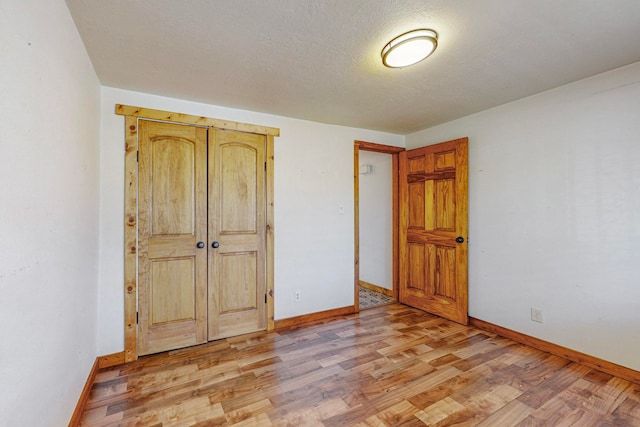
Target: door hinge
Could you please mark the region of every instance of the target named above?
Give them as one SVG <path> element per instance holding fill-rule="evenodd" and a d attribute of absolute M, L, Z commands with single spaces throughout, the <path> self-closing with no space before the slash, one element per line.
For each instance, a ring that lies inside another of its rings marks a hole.
<path fill-rule="evenodd" d="M 264 301 L 265 299 L 265 305 L 267 302 L 267 295 L 265 292 L 264 298 L 265 296 Z"/>
<path fill-rule="evenodd" d="M 265 160 L 264 165 L 264 170 L 267 171 L 267 163 Z"/>
<path fill-rule="evenodd" d="M 139 151 L 137 151 L 136 154 L 136 162 L 139 162 Z"/>
<path fill-rule="evenodd" d="M 138 318 L 139 320 L 138 312 L 136 312 L 136 324 L 138 324 L 139 323 Z"/>

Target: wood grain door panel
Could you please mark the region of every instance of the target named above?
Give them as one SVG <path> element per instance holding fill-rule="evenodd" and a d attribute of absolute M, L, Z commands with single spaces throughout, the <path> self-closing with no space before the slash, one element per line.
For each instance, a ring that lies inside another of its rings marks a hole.
<path fill-rule="evenodd" d="M 151 278 L 150 282 L 151 308 L 149 323 L 151 328 L 172 322 L 191 321 L 196 319 L 194 294 L 193 289 L 186 286 L 173 286 L 174 283 L 195 283 L 195 257 L 184 257 L 186 258 L 157 259 L 151 260 Z"/>
<path fill-rule="evenodd" d="M 198 248 L 196 242 L 207 240 L 206 217 L 206 130 L 196 127 L 140 120 L 139 164 L 138 295 L 139 326 L 138 333 L 138 353 L 142 355 L 206 342 L 206 308 L 207 264 L 206 249 Z"/>
<path fill-rule="evenodd" d="M 467 312 L 468 302 L 467 263 L 467 138 L 407 151 L 400 154 L 400 301 L 404 303 L 464 324 L 468 322 Z M 458 243 L 456 237 L 462 237 L 464 242 Z"/>
<path fill-rule="evenodd" d="M 220 280 L 227 285 L 219 287 L 220 314 L 227 314 L 240 311 L 253 310 L 257 310 L 257 296 L 255 290 L 252 285 L 256 283 L 257 273 L 258 268 L 257 261 L 257 251 L 249 252 L 222 253 L 220 257 Z"/>
<path fill-rule="evenodd" d="M 139 315 L 138 354 L 142 355 L 189 346 L 211 340 L 266 329 L 265 295 L 266 291 L 266 199 L 265 164 L 266 138 L 261 135 L 141 120 L 139 143 L 139 290 L 138 297 Z M 203 242 L 203 248 L 198 248 L 198 242 Z M 220 246 L 212 247 L 214 240 Z"/>
<path fill-rule="evenodd" d="M 264 162 L 264 152 L 260 152 L 259 148 L 244 143 L 232 142 L 225 142 L 217 146 L 217 152 L 214 157 L 218 167 L 214 172 L 218 174 L 216 184 L 220 203 L 215 205 L 219 228 L 217 234 L 224 235 L 248 234 L 255 235 L 259 227 L 258 192 L 259 170 L 258 163 L 261 162 L 260 167 Z M 220 131 L 216 131 L 217 135 L 220 135 Z M 235 134 L 241 136 L 247 134 Z"/>
<path fill-rule="evenodd" d="M 210 340 L 266 329 L 265 302 L 266 287 L 265 262 L 265 234 L 266 230 L 265 201 L 265 137 L 261 135 L 213 129 L 209 130 L 209 240 L 218 242 L 218 248 L 209 248 L 209 287 L 208 334 Z"/>

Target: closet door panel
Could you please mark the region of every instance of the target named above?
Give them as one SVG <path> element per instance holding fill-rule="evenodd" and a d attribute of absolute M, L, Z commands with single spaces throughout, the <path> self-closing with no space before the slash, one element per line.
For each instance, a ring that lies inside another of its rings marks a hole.
<path fill-rule="evenodd" d="M 265 302 L 265 207 L 265 137 L 261 135 L 230 131 L 209 129 L 209 236 L 211 241 L 209 251 L 209 305 L 208 328 L 210 340 L 266 329 Z"/>
<path fill-rule="evenodd" d="M 206 130 L 198 127 L 141 120 L 139 126 L 139 169 L 138 290 L 138 354 L 144 355 L 206 342 L 206 293 L 207 281 L 206 220 L 207 198 Z"/>

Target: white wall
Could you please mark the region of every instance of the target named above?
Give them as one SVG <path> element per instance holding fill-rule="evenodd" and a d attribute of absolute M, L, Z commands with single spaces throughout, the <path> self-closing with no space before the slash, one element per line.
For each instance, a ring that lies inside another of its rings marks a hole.
<path fill-rule="evenodd" d="M 203 104 L 104 87 L 102 92 L 100 292 L 99 305 L 98 354 L 107 354 L 123 350 L 123 253 L 124 117 L 113 114 L 117 103 L 178 112 L 281 128 L 281 136 L 275 139 L 275 317 L 279 319 L 346 306 L 353 305 L 354 251 L 353 143 L 357 139 L 399 146 L 405 144 L 403 136 L 367 130 L 329 125 Z M 293 297 L 296 290 L 301 292 L 301 302 L 294 302 Z M 344 214 L 339 214 L 339 206 L 344 206 Z"/>
<path fill-rule="evenodd" d="M 360 280 L 388 289 L 392 289 L 392 258 L 393 254 L 392 235 L 392 156 L 388 154 L 359 150 L 359 165 L 370 165 L 371 169 L 369 173 L 359 175 L 359 241 Z"/>
<path fill-rule="evenodd" d="M 0 0 L 0 38 L 2 46 L 0 87 L 0 426 L 67 425 L 96 356 L 97 267 L 98 263 L 98 170 L 100 86 L 64 1 Z"/>
<path fill-rule="evenodd" d="M 640 193 L 640 62 L 631 65 L 407 136 L 407 148 L 413 148 L 465 136 L 469 136 L 469 265 L 470 315 L 481 319 L 640 371 Z M 532 323 L 530 319 L 530 307 L 544 310 L 545 324 Z"/>

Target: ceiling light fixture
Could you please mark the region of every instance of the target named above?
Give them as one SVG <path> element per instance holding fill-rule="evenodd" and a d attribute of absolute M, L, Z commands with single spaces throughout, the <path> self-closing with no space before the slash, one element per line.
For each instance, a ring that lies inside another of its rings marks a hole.
<path fill-rule="evenodd" d="M 381 54 L 383 64 L 388 67 L 393 68 L 400 68 L 415 64 L 425 59 L 433 53 L 437 46 L 437 40 L 438 36 L 435 31 L 428 29 L 416 29 L 400 35 L 389 42 L 382 50 Z"/>

